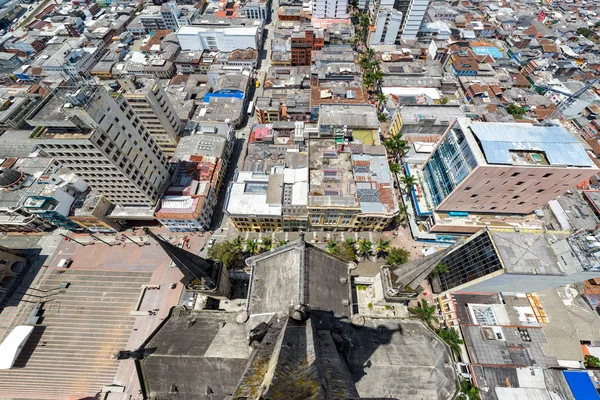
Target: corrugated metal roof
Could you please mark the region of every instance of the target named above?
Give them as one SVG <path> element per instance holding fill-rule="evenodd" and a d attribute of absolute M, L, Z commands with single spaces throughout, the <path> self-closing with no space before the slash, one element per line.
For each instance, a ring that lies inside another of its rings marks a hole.
<path fill-rule="evenodd" d="M 516 164 L 510 151 L 537 151 L 545 153 L 547 159 L 550 165 L 562 165 L 586 167 L 592 167 L 593 164 L 580 142 L 562 127 L 554 126 L 536 126 L 528 124 L 512 123 L 473 123 L 470 127 L 475 136 L 479 139 L 487 162 L 491 164 L 506 164 L 511 165 Z"/>

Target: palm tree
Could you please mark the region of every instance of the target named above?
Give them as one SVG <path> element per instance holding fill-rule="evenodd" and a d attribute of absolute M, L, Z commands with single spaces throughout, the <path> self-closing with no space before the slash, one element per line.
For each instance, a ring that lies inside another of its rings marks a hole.
<path fill-rule="evenodd" d="M 376 97 L 376 99 L 378 103 L 379 107 L 383 107 L 382 106 L 387 100 L 387 96 L 383 93 L 378 93 Z"/>
<path fill-rule="evenodd" d="M 415 185 L 416 181 L 415 177 L 413 176 L 407 175 L 403 175 L 400 179 L 401 181 L 404 185 L 407 192 L 410 192 L 411 188 Z"/>
<path fill-rule="evenodd" d="M 262 239 L 262 246 L 265 251 L 268 251 L 272 249 L 273 247 L 273 241 L 271 237 L 267 236 Z"/>
<path fill-rule="evenodd" d="M 244 241 L 241 236 L 237 235 L 232 241 L 233 246 L 236 251 L 241 252 L 243 251 L 244 243 Z"/>
<path fill-rule="evenodd" d="M 396 163 L 390 163 L 389 166 L 390 172 L 394 174 L 396 174 L 400 173 L 401 169 L 400 165 Z"/>
<path fill-rule="evenodd" d="M 400 224 L 403 224 L 407 222 L 409 218 L 408 207 L 406 204 L 400 204 L 398 208 L 399 211 L 397 219 L 398 218 L 397 222 Z"/>
<path fill-rule="evenodd" d="M 428 325 L 433 330 L 433 323 L 435 312 L 435 307 L 430 307 L 426 299 L 422 299 L 418 307 L 408 307 L 408 311 L 416 317 L 420 319 Z"/>
<path fill-rule="evenodd" d="M 450 328 L 446 329 L 439 328 L 437 331 L 438 336 L 448 344 L 454 354 L 457 358 L 460 356 L 461 350 L 460 345 L 464 344 L 464 341 L 460 337 L 455 329 Z"/>
<path fill-rule="evenodd" d="M 287 243 L 287 241 L 285 240 L 279 240 L 277 244 L 278 247 L 281 247 L 286 245 Z"/>
<path fill-rule="evenodd" d="M 389 252 L 390 250 L 390 241 L 386 239 L 380 237 L 377 242 L 376 245 L 376 253 L 379 258 L 385 258 Z"/>
<path fill-rule="evenodd" d="M 480 398 L 479 394 L 480 390 L 480 389 L 472 384 L 470 380 L 464 378 L 461 382 L 460 388 L 460 392 L 465 395 L 468 399 L 469 400 L 479 400 Z"/>
<path fill-rule="evenodd" d="M 439 263 L 438 263 L 432 272 L 435 277 L 439 277 L 439 275 L 444 274 L 449 272 L 449 266 L 446 264 L 442 262 L 441 262 Z"/>
<path fill-rule="evenodd" d="M 369 257 L 372 253 L 372 247 L 373 245 L 371 241 L 365 238 L 358 241 L 358 248 L 357 250 L 358 256 L 365 258 Z"/>
<path fill-rule="evenodd" d="M 330 253 L 335 253 L 335 252 L 338 248 L 338 242 L 333 239 L 331 239 L 327 241 L 327 251 Z"/>
<path fill-rule="evenodd" d="M 370 69 L 372 65 L 372 63 L 370 59 L 365 55 L 363 55 L 360 61 L 360 65 L 365 71 Z"/>
<path fill-rule="evenodd" d="M 246 242 L 246 251 L 251 255 L 255 255 L 258 251 L 258 243 L 253 239 L 248 239 Z"/>

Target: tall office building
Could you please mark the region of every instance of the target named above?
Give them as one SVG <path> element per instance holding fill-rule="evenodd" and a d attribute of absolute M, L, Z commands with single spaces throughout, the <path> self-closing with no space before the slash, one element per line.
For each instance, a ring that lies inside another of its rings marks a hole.
<path fill-rule="evenodd" d="M 313 0 L 313 10 L 312 19 L 344 19 L 349 17 L 348 8 L 348 0 Z"/>
<path fill-rule="evenodd" d="M 561 126 L 538 126 L 520 123 L 471 123 L 470 119 L 460 118 L 453 122 L 439 140 L 422 169 L 423 179 L 422 186 L 430 204 L 438 211 L 456 211 L 478 213 L 511 214 L 528 214 L 564 192 L 600 172 L 588 155 L 580 142 Z"/>
<path fill-rule="evenodd" d="M 600 259 L 597 255 L 597 249 L 600 244 L 598 240 L 600 235 L 592 236 L 585 232 L 569 236 L 561 232 L 552 232 L 530 231 L 524 232 L 488 229 L 484 229 L 450 249 L 440 262 L 448 266 L 448 272 L 438 275 L 432 279 L 433 292 L 457 291 L 487 293 L 510 292 L 531 293 L 600 277 Z"/>
<path fill-rule="evenodd" d="M 126 79 L 119 80 L 122 89 L 117 92 L 117 96 L 124 96 L 128 103 L 147 129 L 160 148 L 166 155 L 171 156 L 177 147 L 180 133 L 183 129 L 183 125 L 181 120 L 159 81 L 155 79 L 138 78 L 134 80 Z"/>
<path fill-rule="evenodd" d="M 99 194 L 115 205 L 126 206 L 153 206 L 159 199 L 170 177 L 167 159 L 153 138 L 124 97 L 113 98 L 102 86 L 87 86 L 83 87 L 60 87 L 47 97 L 46 103 L 37 114 L 27 121 L 34 129 L 31 137 L 35 137 L 44 151 L 82 178 Z"/>

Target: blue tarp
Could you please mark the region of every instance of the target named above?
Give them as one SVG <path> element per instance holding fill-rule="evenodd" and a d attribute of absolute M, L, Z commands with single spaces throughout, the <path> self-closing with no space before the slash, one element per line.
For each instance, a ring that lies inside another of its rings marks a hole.
<path fill-rule="evenodd" d="M 209 102 L 211 97 L 220 98 L 236 98 L 241 100 L 245 97 L 243 92 L 235 92 L 233 93 L 207 93 L 203 98 L 203 102 L 207 103 Z"/>
<path fill-rule="evenodd" d="M 489 55 L 493 57 L 495 59 L 500 59 L 505 58 L 503 54 L 498 48 L 490 46 L 475 46 L 477 47 L 472 47 L 473 52 L 478 55 Z"/>
<path fill-rule="evenodd" d="M 599 400 L 600 396 L 596 390 L 587 372 L 583 371 L 564 371 L 563 373 L 565 377 L 576 400 Z"/>

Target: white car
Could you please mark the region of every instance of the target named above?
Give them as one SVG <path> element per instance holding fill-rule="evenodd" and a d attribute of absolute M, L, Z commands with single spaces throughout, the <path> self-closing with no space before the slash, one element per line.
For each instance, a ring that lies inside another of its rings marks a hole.
<path fill-rule="evenodd" d="M 216 239 L 212 238 L 210 239 L 209 240 L 207 244 L 209 248 L 213 246 L 216 242 Z"/>

